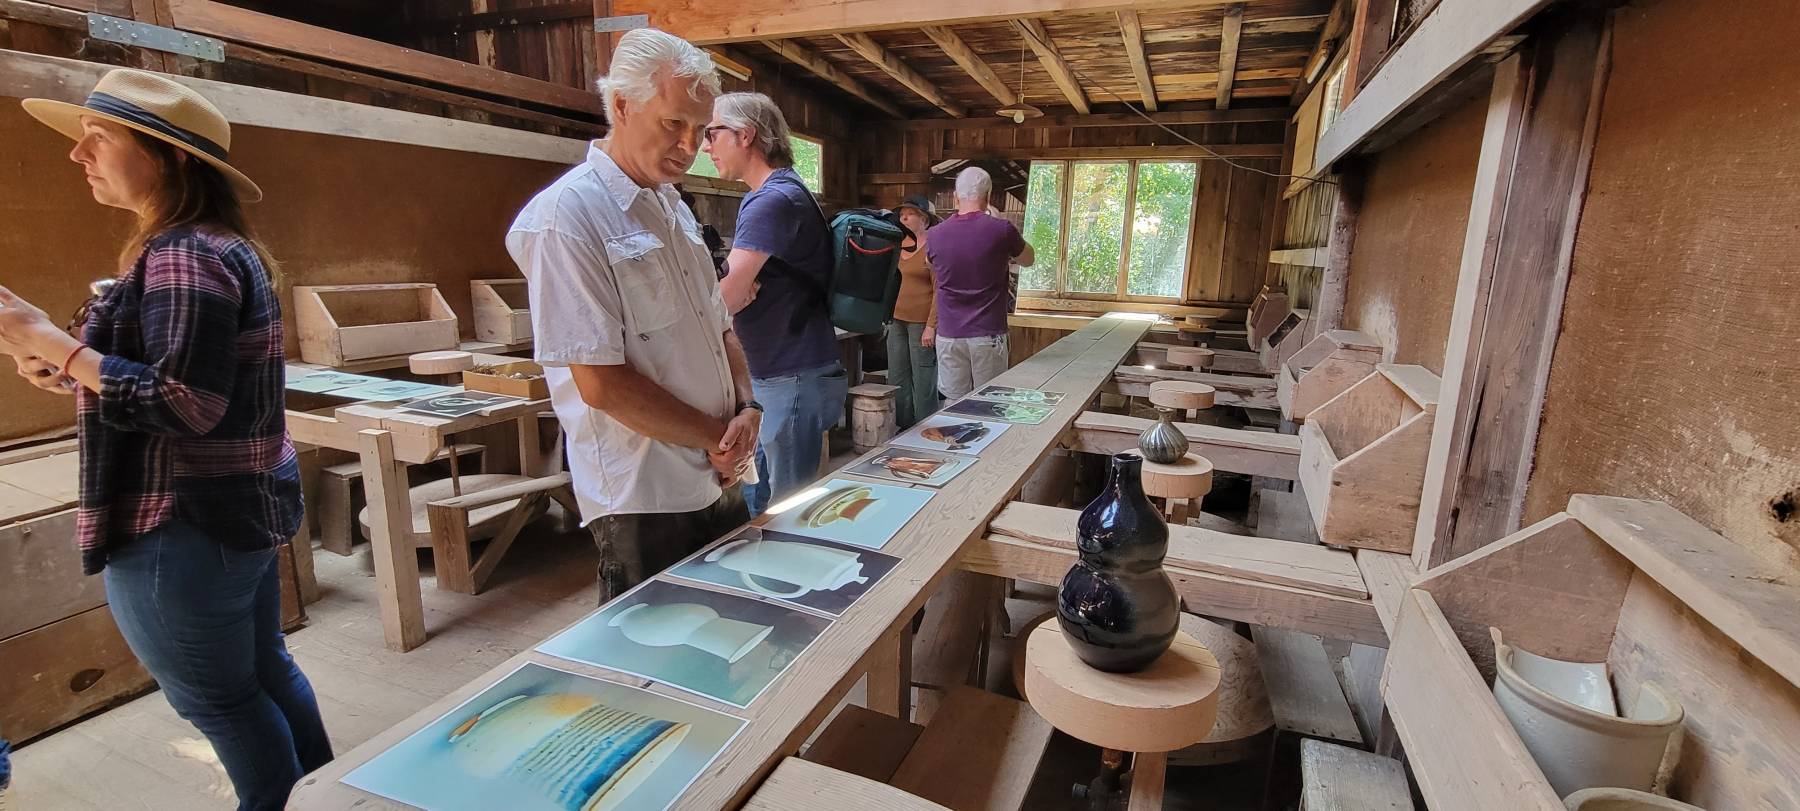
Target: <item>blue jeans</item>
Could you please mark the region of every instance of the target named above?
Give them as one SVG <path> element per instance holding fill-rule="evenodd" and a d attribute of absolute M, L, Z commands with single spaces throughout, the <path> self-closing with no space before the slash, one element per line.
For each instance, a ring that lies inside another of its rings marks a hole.
<path fill-rule="evenodd" d="M 848 390 L 848 374 L 839 362 L 834 362 L 799 372 L 794 375 L 752 380 L 753 394 L 765 409 L 761 425 L 756 461 L 760 482 L 745 488 L 745 498 L 752 517 L 762 514 L 770 503 L 791 494 L 817 477 L 824 432 L 838 423 L 843 416 Z"/>
<path fill-rule="evenodd" d="M 225 547 L 187 523 L 172 522 L 114 549 L 104 572 L 110 609 L 125 640 L 160 686 L 171 706 L 210 740 L 239 797 L 238 809 L 282 809 L 295 782 L 333 758 L 313 689 L 286 650 L 280 626 L 280 583 L 275 549 L 248 551 Z"/>
<path fill-rule="evenodd" d="M 937 381 L 937 360 L 935 348 L 921 345 L 925 324 L 895 320 L 888 324 L 886 338 L 888 367 L 887 382 L 899 388 L 896 398 L 896 426 L 903 430 L 937 411 L 940 398 Z"/>

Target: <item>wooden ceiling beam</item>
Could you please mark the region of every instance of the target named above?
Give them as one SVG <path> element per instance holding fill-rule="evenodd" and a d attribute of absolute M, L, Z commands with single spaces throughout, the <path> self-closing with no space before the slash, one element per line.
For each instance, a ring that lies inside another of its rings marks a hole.
<path fill-rule="evenodd" d="M 992 68 L 950 28 L 939 26 L 926 26 L 922 29 L 948 57 L 965 71 L 1004 107 L 1016 104 L 1019 99 L 1014 90 L 1008 87 Z"/>
<path fill-rule="evenodd" d="M 1236 69 L 1243 22 L 1244 9 L 1242 5 L 1236 5 L 1226 10 L 1224 14 L 1219 55 L 1220 65 L 1215 107 L 1222 110 L 1229 109 Z"/>
<path fill-rule="evenodd" d="M 1020 34 L 1071 104 L 1080 114 L 1087 114 L 1091 112 L 1087 97 L 1066 60 L 1060 53 L 1041 22 L 1036 19 L 1015 19 L 1010 22 Z"/>
<path fill-rule="evenodd" d="M 1144 45 L 1141 23 L 1136 10 L 1117 12 L 1125 49 L 1140 92 L 1143 106 L 1146 110 L 1154 112 L 1159 109 L 1157 96 Z"/>
<path fill-rule="evenodd" d="M 1054 5 L 1041 0 L 913 0 L 909 2 L 873 2 L 869 0 L 734 0 L 730 2 L 703 2 L 699 0 L 611 0 L 611 15 L 647 14 L 650 25 L 698 44 L 776 39 L 893 29 L 918 29 L 923 22 L 940 27 L 1006 20 L 1044 14 L 1109 14 L 1118 10 L 1197 9 L 1222 6 L 1243 0 L 1058 0 Z"/>
<path fill-rule="evenodd" d="M 763 45 L 830 82 L 834 85 L 895 118 L 907 118 L 906 114 L 892 102 L 878 96 L 871 89 L 844 73 L 821 55 L 794 41 L 782 40 L 763 40 Z"/>
<path fill-rule="evenodd" d="M 952 100 L 939 88 L 867 34 L 859 33 L 836 34 L 837 39 L 895 79 L 931 103 L 955 118 L 964 118 L 967 114 L 966 108 Z"/>
<path fill-rule="evenodd" d="M 1262 107 L 1225 110 L 1166 111 L 1149 114 L 1150 121 L 1134 113 L 1099 113 L 1086 115 L 1054 114 L 1006 126 L 1011 129 L 1052 129 L 1075 128 L 1170 125 L 1228 124 L 1287 121 L 1295 111 L 1287 107 Z M 939 119 L 913 119 L 899 125 L 900 129 L 913 130 L 953 129 L 984 129 L 994 126 L 991 120 L 984 118 L 959 120 Z"/>

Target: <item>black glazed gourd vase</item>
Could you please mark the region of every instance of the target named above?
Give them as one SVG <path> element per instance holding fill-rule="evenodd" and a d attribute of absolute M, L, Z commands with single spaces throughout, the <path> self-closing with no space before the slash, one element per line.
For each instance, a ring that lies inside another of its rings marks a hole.
<path fill-rule="evenodd" d="M 1172 645 L 1179 623 L 1179 602 L 1173 586 L 1162 567 L 1168 540 L 1168 526 L 1142 490 L 1141 478 L 1142 458 L 1132 452 L 1112 455 L 1110 475 L 1102 493 L 1080 513 L 1077 525 L 1078 562 L 1065 575 L 1058 593 L 1057 615 L 1066 639 L 1084 662 L 1097 669 L 1112 672 L 1133 672 L 1147 667 Z"/>

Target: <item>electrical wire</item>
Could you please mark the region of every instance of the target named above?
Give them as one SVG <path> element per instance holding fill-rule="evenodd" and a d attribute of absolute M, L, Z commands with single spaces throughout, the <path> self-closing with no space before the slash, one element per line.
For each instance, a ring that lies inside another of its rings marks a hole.
<path fill-rule="evenodd" d="M 1193 140 L 1154 118 L 1138 106 L 1130 102 L 1106 85 L 1093 80 L 1073 64 L 1065 60 L 1064 64 L 1075 76 L 1087 84 L 1103 91 L 1140 117 L 1186 144 L 1200 150 L 1232 167 L 1278 179 L 1284 178 L 1305 180 L 1316 183 L 1335 186 L 1339 184 L 1335 181 L 1323 178 L 1274 172 L 1237 162 L 1207 146 Z M 1037 44 L 1036 50 L 1054 52 L 1054 46 L 1040 38 L 1028 27 L 1021 26 L 1018 30 Z"/>

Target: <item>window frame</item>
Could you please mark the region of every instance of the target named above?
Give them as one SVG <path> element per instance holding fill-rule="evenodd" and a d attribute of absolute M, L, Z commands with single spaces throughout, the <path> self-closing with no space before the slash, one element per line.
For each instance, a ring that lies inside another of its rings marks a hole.
<path fill-rule="evenodd" d="M 1032 164 L 1056 164 L 1062 166 L 1059 247 L 1056 262 L 1054 291 L 1021 287 L 1018 295 L 1057 299 L 1120 302 L 1159 303 L 1179 303 L 1185 300 L 1193 262 L 1193 236 L 1198 214 L 1199 158 L 1077 158 L 1067 159 L 1032 160 Z M 1136 212 L 1139 167 L 1140 163 L 1187 163 L 1195 165 L 1195 181 L 1190 192 L 1190 216 L 1186 236 L 1188 248 L 1181 273 L 1181 284 L 1175 296 L 1155 296 L 1131 294 L 1129 282 L 1131 247 Z M 1125 213 L 1118 274 L 1115 279 L 1115 290 L 1111 293 L 1068 290 L 1067 257 L 1071 241 L 1069 232 L 1074 168 L 1077 164 L 1122 164 L 1128 166 Z"/>

